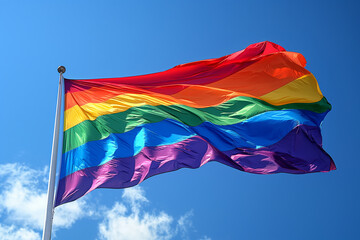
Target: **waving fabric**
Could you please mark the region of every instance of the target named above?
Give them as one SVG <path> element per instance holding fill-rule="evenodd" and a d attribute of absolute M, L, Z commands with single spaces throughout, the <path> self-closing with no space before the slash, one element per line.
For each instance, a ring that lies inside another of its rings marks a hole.
<path fill-rule="evenodd" d="M 65 100 L 64 133 L 62 160 L 56 203 L 58 205 L 75 200 L 96 188 L 123 188 L 133 186 L 154 175 L 183 168 L 197 168 L 210 161 L 216 161 L 240 170 L 256 174 L 325 172 L 336 169 L 332 159 L 322 148 L 320 125 L 331 106 L 321 92 L 314 76 L 305 68 L 306 60 L 301 54 L 287 51 L 280 46 L 270 42 L 261 42 L 250 46 L 243 50 L 224 57 L 183 64 L 166 71 L 147 75 L 118 78 L 79 80 L 65 79 Z"/>

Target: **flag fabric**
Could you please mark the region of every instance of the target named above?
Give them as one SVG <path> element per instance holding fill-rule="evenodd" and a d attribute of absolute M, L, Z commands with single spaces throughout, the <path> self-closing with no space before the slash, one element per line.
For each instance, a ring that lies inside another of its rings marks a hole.
<path fill-rule="evenodd" d="M 60 175 L 55 206 L 75 200 L 97 188 L 124 188 L 133 186 L 154 175 L 184 168 L 197 168 L 210 161 L 216 161 L 242 171 L 259 174 L 286 173 L 299 174 L 334 170 L 335 166 L 330 156 L 323 150 L 320 125 L 331 106 L 321 92 L 314 76 L 305 68 L 306 60 L 301 54 L 287 51 L 280 46 L 270 42 L 261 42 L 250 46 L 243 50 L 223 57 L 179 65 L 167 71 L 145 75 L 129 77 L 85 80 L 75 80 L 65 79 L 65 102 L 63 148 Z"/>

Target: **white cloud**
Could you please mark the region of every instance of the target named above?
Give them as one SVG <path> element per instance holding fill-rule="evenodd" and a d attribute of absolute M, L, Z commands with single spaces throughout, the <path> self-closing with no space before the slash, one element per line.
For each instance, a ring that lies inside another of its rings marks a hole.
<path fill-rule="evenodd" d="M 192 211 L 187 212 L 176 221 L 173 217 L 163 211 L 157 212 L 148 212 L 144 210 L 144 206 L 150 201 L 145 196 L 145 192 L 140 186 L 125 189 L 122 196 L 123 201 L 115 203 L 112 208 L 103 210 L 105 206 L 97 206 L 96 209 L 87 205 L 86 197 L 80 199 L 76 201 L 59 206 L 55 210 L 53 229 L 53 233 L 62 228 L 70 228 L 75 222 L 81 218 L 91 216 L 95 216 L 102 219 L 99 225 L 99 238 L 106 240 L 125 240 L 129 239 L 134 240 L 167 240 L 179 235 L 184 239 L 188 239 L 188 231 L 192 226 L 191 217 L 194 215 Z M 36 170 L 17 163 L 11 164 L 0 164 L 0 216 L 4 221 L 0 225 L 0 239 L 7 240 L 28 239 L 26 240 L 40 239 L 40 233 L 43 227 L 46 203 L 46 198 L 48 169 Z M 205 235 L 203 239 L 210 240 Z M 105 212 L 105 216 L 101 214 Z"/>
<path fill-rule="evenodd" d="M 40 239 L 40 237 L 39 233 L 27 228 L 18 228 L 12 225 L 13 226 L 7 226 L 0 224 L 0 239 L 5 240 L 18 240 L 22 239 L 31 240 L 36 240 Z"/>
<path fill-rule="evenodd" d="M 100 239 L 115 240 L 135 240 L 139 239 L 143 240 L 158 239 L 170 239 L 172 236 L 170 231 L 172 220 L 170 216 L 163 212 L 157 215 L 145 214 L 142 218 L 138 215 L 133 212 L 127 215 L 128 209 L 124 205 L 119 203 L 115 203 L 114 207 L 107 212 L 104 220 L 99 226 L 100 235 Z"/>
<path fill-rule="evenodd" d="M 129 206 L 118 202 L 110 210 L 106 211 L 105 219 L 99 226 L 99 238 L 105 240 L 153 240 L 157 239 L 162 240 L 172 239 L 177 234 L 186 232 L 188 227 L 191 226 L 191 221 L 188 219 L 193 215 L 192 211 L 185 214 L 175 224 L 173 218 L 165 212 L 155 213 L 151 213 L 144 211 L 142 207 L 144 203 L 149 202 L 145 196 L 145 192 L 140 186 L 125 189 L 122 197 Z"/>
<path fill-rule="evenodd" d="M 185 214 L 181 216 L 177 222 L 177 232 L 181 234 L 183 239 L 185 239 L 187 234 L 188 230 L 192 228 L 192 223 L 191 219 L 193 216 L 194 215 L 192 210 L 185 213 Z"/>
<path fill-rule="evenodd" d="M 149 202 L 147 198 L 145 197 L 145 193 L 143 189 L 141 187 L 137 186 L 133 187 L 124 189 L 124 191 L 122 197 L 124 200 L 130 203 L 131 209 L 134 214 L 134 215 L 138 215 L 141 207 L 140 204 L 144 203 Z"/>
<path fill-rule="evenodd" d="M 204 236 L 199 240 L 211 240 L 211 238 L 209 238 L 209 237 L 205 235 L 206 236 Z"/>
<path fill-rule="evenodd" d="M 45 175 L 45 171 L 39 171 L 22 166 L 18 164 L 5 164 L 0 166 L 0 176 L 2 180 L 2 190 L 0 193 L 0 208 L 7 213 L 8 220 L 15 222 L 25 224 L 23 225 L 37 229 L 42 229 L 44 211 L 44 206 L 46 206 L 46 193 L 37 187 L 45 183 L 39 181 L 39 176 Z"/>
<path fill-rule="evenodd" d="M 113 208 L 107 211 L 103 222 L 99 226 L 99 235 L 100 239 L 113 240 L 139 240 L 137 239 L 146 240 L 157 240 L 155 239 L 163 240 L 170 239 L 173 235 L 171 225 L 173 221 L 172 217 L 162 211 L 158 214 L 151 214 L 146 212 L 142 213 L 141 204 L 149 201 L 145 196 L 143 189 L 137 186 L 138 187 L 129 188 L 125 189 L 122 198 L 131 205 L 129 210 L 124 204 L 116 202 Z"/>
<path fill-rule="evenodd" d="M 46 204 L 47 178 L 48 172 L 47 168 L 41 171 L 32 169 L 17 163 L 12 164 L 0 164 L 0 184 L 1 189 L 0 194 L 0 213 L 5 213 L 5 219 L 9 222 L 16 224 L 35 230 L 42 230 L 44 222 L 45 210 Z M 81 200 L 66 204 L 55 209 L 56 213 L 54 217 L 53 232 L 60 228 L 68 228 L 77 220 L 83 216 L 91 214 L 91 211 L 86 211 L 85 202 L 82 198 Z M 24 228 L 19 228 L 19 231 Z M 16 232 L 18 230 L 12 230 Z"/>
<path fill-rule="evenodd" d="M 137 203 L 138 202 L 149 202 L 147 198 L 145 196 L 145 192 L 141 187 L 137 186 L 133 187 L 124 189 L 124 191 L 122 197 L 124 200 L 128 200 L 129 201 L 133 204 Z"/>
<path fill-rule="evenodd" d="M 68 228 L 72 226 L 77 220 L 86 216 L 90 216 L 94 215 L 94 211 L 91 210 L 87 205 L 86 201 L 83 199 L 79 199 L 79 200 L 62 205 L 58 206 L 55 210 L 53 227 L 54 231 L 58 230 L 60 228 Z"/>

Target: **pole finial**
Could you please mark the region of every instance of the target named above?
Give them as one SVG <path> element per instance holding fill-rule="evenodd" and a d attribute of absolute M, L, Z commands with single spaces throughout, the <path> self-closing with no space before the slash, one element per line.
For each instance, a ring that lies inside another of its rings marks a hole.
<path fill-rule="evenodd" d="M 57 69 L 60 74 L 65 73 L 66 72 L 66 68 L 63 66 L 59 66 L 58 69 Z"/>

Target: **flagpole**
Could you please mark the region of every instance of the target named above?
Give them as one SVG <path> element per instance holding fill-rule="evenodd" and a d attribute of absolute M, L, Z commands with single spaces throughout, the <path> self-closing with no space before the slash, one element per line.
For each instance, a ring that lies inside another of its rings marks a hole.
<path fill-rule="evenodd" d="M 63 79 L 63 74 L 66 70 L 64 66 L 61 66 L 57 69 L 60 75 L 59 78 L 59 82 L 57 99 L 56 112 L 54 128 L 52 147 L 51 159 L 50 168 L 48 188 L 47 199 L 47 206 L 45 216 L 45 220 L 43 232 L 42 240 L 51 240 L 51 234 L 53 218 L 54 210 L 54 199 L 55 179 L 56 175 L 57 157 L 58 153 L 59 131 L 60 124 L 61 108 L 62 95 Z"/>

